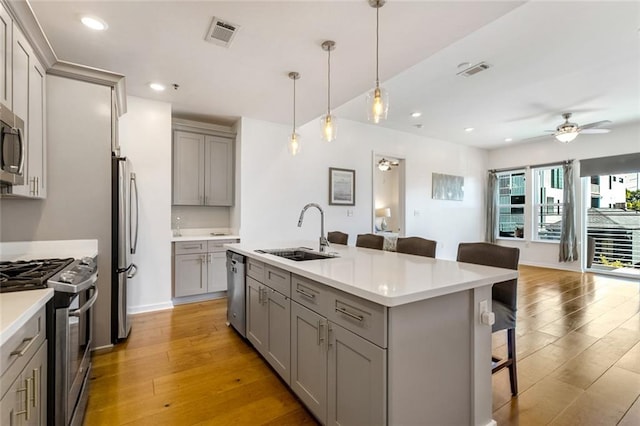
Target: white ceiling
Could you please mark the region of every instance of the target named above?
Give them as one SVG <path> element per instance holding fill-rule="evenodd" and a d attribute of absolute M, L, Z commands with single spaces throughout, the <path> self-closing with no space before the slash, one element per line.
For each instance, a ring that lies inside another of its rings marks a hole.
<path fill-rule="evenodd" d="M 582 124 L 603 120 L 614 121 L 610 128 L 640 119 L 640 2 L 552 1 L 517 2 L 501 1 L 412 1 L 390 0 L 380 11 L 380 78 L 390 94 L 389 119 L 381 125 L 403 131 L 468 145 L 489 148 L 505 145 L 504 138 L 511 137 L 517 143 L 541 136 L 561 123 L 562 112 L 574 112 L 572 121 Z M 285 124 L 292 122 L 292 81 L 286 76 L 290 70 L 302 74 L 297 83 L 297 125 L 316 119 L 326 111 L 326 54 L 319 45 L 326 39 L 336 40 L 337 49 L 331 54 L 332 107 L 339 118 L 366 121 L 364 93 L 372 87 L 375 77 L 375 11 L 366 0 L 266 1 L 79 1 L 31 0 L 31 6 L 59 59 L 125 74 L 129 95 L 171 102 L 175 115 L 230 123 L 242 116 Z M 229 49 L 203 41 L 213 16 L 242 26 Z M 473 77 L 456 76 L 459 63 L 484 61 L 493 67 Z M 107 32 L 88 31 L 78 20 L 84 14 L 98 15 L 109 24 Z M 154 94 L 147 86 L 150 81 L 179 84 L 179 89 Z M 418 120 L 408 116 L 414 110 L 424 113 Z M 465 127 L 475 127 L 474 132 L 464 132 Z"/>

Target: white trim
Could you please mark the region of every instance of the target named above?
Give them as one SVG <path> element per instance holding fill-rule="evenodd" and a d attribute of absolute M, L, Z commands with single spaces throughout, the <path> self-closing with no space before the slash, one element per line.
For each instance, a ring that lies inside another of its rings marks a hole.
<path fill-rule="evenodd" d="M 150 312 L 173 309 L 175 305 L 171 302 L 164 302 L 162 303 L 146 305 L 141 305 L 128 308 L 129 314 L 133 315 Z"/>
<path fill-rule="evenodd" d="M 187 131 L 205 133 L 212 135 L 229 138 L 235 138 L 236 134 L 231 127 L 204 122 L 195 121 L 177 118 L 172 118 L 172 130 Z"/>
<path fill-rule="evenodd" d="M 523 265 L 546 268 L 549 269 L 562 270 L 574 272 L 584 272 L 581 267 L 578 261 L 567 263 L 566 268 L 564 264 L 555 263 L 550 264 L 539 262 L 520 261 L 519 264 Z M 569 265 L 575 265 L 575 268 L 570 268 Z"/>
<path fill-rule="evenodd" d="M 35 15 L 28 1 L 1 0 L 12 17 L 13 21 L 21 29 L 30 45 L 33 49 L 40 62 L 44 65 L 46 70 L 59 60 L 58 59 L 51 45 Z"/>
<path fill-rule="evenodd" d="M 485 425 L 487 426 L 496 426 L 498 425 L 496 421 L 493 419 L 492 418 L 490 422 Z"/>
<path fill-rule="evenodd" d="M 106 345 L 97 347 L 93 347 L 91 350 L 91 352 L 95 352 L 96 351 L 106 349 L 111 349 L 115 346 L 113 344 L 110 344 Z"/>
<path fill-rule="evenodd" d="M 178 305 L 190 303 L 219 299 L 223 298 L 227 296 L 227 291 L 218 291 L 220 292 L 207 293 L 195 295 L 180 297 L 172 299 L 173 305 Z"/>

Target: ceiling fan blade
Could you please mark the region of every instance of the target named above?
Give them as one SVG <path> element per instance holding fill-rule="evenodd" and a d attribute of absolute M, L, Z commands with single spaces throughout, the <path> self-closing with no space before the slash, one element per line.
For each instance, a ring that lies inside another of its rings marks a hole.
<path fill-rule="evenodd" d="M 605 124 L 611 124 L 612 122 L 608 120 L 602 120 L 604 121 L 600 121 L 587 124 L 580 126 L 582 130 L 583 129 L 588 129 L 592 128 L 599 127 Z"/>
<path fill-rule="evenodd" d="M 612 130 L 608 129 L 590 128 L 586 128 L 588 129 L 583 129 L 579 132 L 582 134 L 601 134 L 608 133 Z"/>

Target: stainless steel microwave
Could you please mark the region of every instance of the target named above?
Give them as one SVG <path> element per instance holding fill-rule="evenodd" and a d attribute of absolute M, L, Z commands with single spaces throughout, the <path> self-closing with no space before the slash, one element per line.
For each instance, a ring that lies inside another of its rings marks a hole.
<path fill-rule="evenodd" d="M 0 105 L 0 182 L 3 186 L 8 185 L 20 185 L 24 184 L 24 174 L 25 146 L 23 137 L 24 131 L 24 121 L 3 105 Z"/>

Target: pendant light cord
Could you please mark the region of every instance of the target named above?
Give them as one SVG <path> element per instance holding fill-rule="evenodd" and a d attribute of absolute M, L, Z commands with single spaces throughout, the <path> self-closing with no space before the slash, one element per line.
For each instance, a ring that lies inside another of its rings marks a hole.
<path fill-rule="evenodd" d="M 331 111 L 330 105 L 331 101 L 330 95 L 331 91 L 331 84 L 330 75 L 331 71 L 330 64 L 331 64 L 330 60 L 331 48 L 329 48 L 328 50 L 327 48 L 328 54 L 328 69 L 327 78 L 328 84 L 327 105 L 327 116 L 329 116 Z"/>
<path fill-rule="evenodd" d="M 378 61 L 379 53 L 379 10 L 381 6 L 378 4 L 376 8 L 376 87 L 379 87 L 379 59 Z"/>
<path fill-rule="evenodd" d="M 296 79 L 294 76 L 293 81 L 293 129 L 292 134 L 296 133 L 295 132 L 296 126 L 295 127 L 296 119 Z"/>

